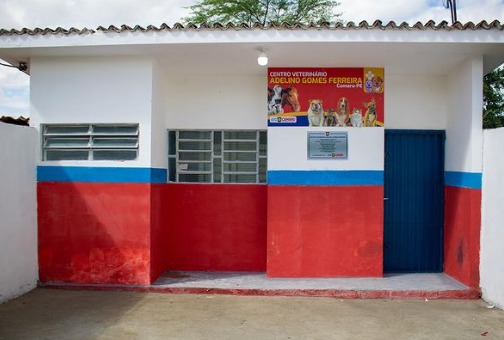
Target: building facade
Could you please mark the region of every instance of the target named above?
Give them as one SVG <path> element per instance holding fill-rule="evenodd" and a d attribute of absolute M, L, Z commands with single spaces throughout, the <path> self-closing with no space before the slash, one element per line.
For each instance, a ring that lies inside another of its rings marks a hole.
<path fill-rule="evenodd" d="M 332 26 L 221 26 L 101 27 L 96 30 L 0 30 L 0 56 L 9 62 L 29 62 L 31 123 L 39 132 L 40 145 L 37 153 L 39 260 L 40 280 L 78 283 L 151 284 L 166 270 L 266 272 L 269 277 L 378 277 L 391 272 L 444 272 L 472 288 L 478 288 L 481 215 L 482 149 L 482 76 L 504 62 L 504 39 L 501 23 L 400 25 L 363 23 Z M 290 126 L 288 121 L 310 119 L 312 100 L 320 99 L 309 89 L 323 81 L 323 123 Z M 343 124 L 327 123 L 330 109 L 337 112 L 340 98 L 348 96 L 350 115 Z M 299 108 L 282 103 L 284 92 L 278 92 L 280 102 L 275 102 L 274 85 L 283 90 L 296 88 Z M 381 91 L 365 93 L 368 69 L 381 73 Z M 376 104 L 377 123 L 365 126 L 371 100 Z M 255 63 L 260 50 L 269 56 L 268 68 Z M 349 121 L 354 109 L 360 110 L 362 127 Z M 361 87 L 350 92 L 349 85 L 360 83 Z M 293 73 L 303 72 L 296 81 Z"/>

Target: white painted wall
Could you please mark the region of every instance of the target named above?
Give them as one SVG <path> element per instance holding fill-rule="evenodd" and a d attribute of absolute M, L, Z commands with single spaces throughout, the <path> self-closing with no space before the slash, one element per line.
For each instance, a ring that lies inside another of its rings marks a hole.
<path fill-rule="evenodd" d="M 204 76 L 187 76 L 182 77 L 178 76 L 168 77 L 166 97 L 167 103 L 167 129 L 267 129 L 267 93 L 266 89 L 267 83 L 266 76 L 249 75 L 245 76 L 208 75 Z"/>
<path fill-rule="evenodd" d="M 150 59 L 133 57 L 82 58 L 34 58 L 31 63 L 32 123 L 37 127 L 42 123 L 140 123 L 140 156 L 138 161 L 126 162 L 45 162 L 44 164 L 103 166 L 148 166 L 166 168 L 166 129 L 266 129 L 265 99 L 266 75 L 170 75 L 156 62 Z M 444 129 L 447 124 L 447 79 L 443 76 L 409 76 L 391 75 L 386 78 L 385 117 L 386 127 L 396 129 Z M 363 134 L 355 129 L 349 129 L 349 160 L 337 165 L 347 169 L 383 169 L 383 133 Z M 290 149 L 294 139 L 305 149 L 305 132 L 299 141 L 295 135 L 306 130 L 291 128 L 270 131 L 270 138 L 280 138 L 282 142 L 270 144 L 271 169 L 279 168 L 276 164 L 285 162 L 282 157 L 275 160 L 284 150 L 274 151 L 285 144 Z M 296 168 L 310 167 L 299 162 L 298 157 L 293 157 Z M 285 138 L 275 134 L 285 130 Z M 305 153 L 299 156 L 306 162 Z M 325 167 L 321 162 L 317 166 Z M 373 141 L 368 138 L 379 138 Z"/>
<path fill-rule="evenodd" d="M 504 177 L 503 173 L 504 165 L 504 154 L 501 149 L 504 144 L 504 128 L 492 130 L 485 130 L 484 135 L 483 185 L 482 188 L 482 218 L 481 241 L 480 268 L 480 282 L 483 298 L 490 303 L 494 304 L 500 308 L 504 309 L 504 269 L 503 265 L 504 253 L 504 227 L 502 215 L 502 211 L 504 204 Z"/>
<path fill-rule="evenodd" d="M 44 162 L 45 165 L 112 166 L 139 167 L 149 167 L 151 163 L 151 125 L 153 73 L 153 61 L 147 58 L 131 57 L 94 57 L 62 58 L 33 58 L 30 63 L 31 75 L 30 79 L 31 106 L 30 111 L 31 123 L 37 130 L 42 123 L 140 123 L 140 140 L 139 159 L 135 161 L 114 162 L 108 161 L 74 161 Z M 36 158 L 40 161 L 40 149 Z"/>
<path fill-rule="evenodd" d="M 451 71 L 448 80 L 448 100 L 449 110 L 447 119 L 445 155 L 445 171 L 459 171 L 480 173 L 482 170 L 482 142 L 483 138 L 482 121 L 482 113 L 483 103 L 482 92 L 483 70 L 483 57 L 474 57 L 467 60 Z"/>
<path fill-rule="evenodd" d="M 37 239 L 35 153 L 37 134 L 33 128 L 22 127 L 0 123 L 0 244 L 0 304 L 25 293 L 36 287 L 36 283 L 38 279 Z"/>
<path fill-rule="evenodd" d="M 383 171 L 384 167 L 384 128 L 343 128 L 329 127 L 317 129 L 306 127 L 273 127 L 268 129 L 268 170 L 378 170 Z M 308 159 L 307 150 L 307 131 L 348 131 L 348 160 L 318 160 Z"/>
<path fill-rule="evenodd" d="M 265 89 L 267 83 L 266 76 L 244 75 L 237 76 L 215 75 L 204 75 L 200 76 L 188 75 L 184 77 L 178 76 L 166 76 L 167 89 L 165 95 L 168 127 L 174 129 L 215 129 L 219 128 L 240 129 L 246 128 L 253 129 L 265 129 L 267 125 L 267 117 L 265 111 L 266 94 Z M 447 90 L 447 76 L 404 76 L 392 75 L 386 77 L 385 106 L 385 118 L 386 128 L 397 129 L 446 129 L 446 124 L 448 107 Z"/>
<path fill-rule="evenodd" d="M 440 76 L 392 75 L 390 76 L 386 75 L 385 100 L 385 127 L 388 129 L 445 129 L 446 125 L 448 104 L 447 99 L 447 80 L 445 76 Z"/>
<path fill-rule="evenodd" d="M 140 123 L 140 155 L 138 161 L 118 162 L 45 162 L 44 164 L 103 166 L 139 166 L 166 167 L 166 129 L 267 129 L 267 118 L 265 113 L 266 75 L 222 75 L 168 74 L 162 66 L 152 59 L 136 57 L 94 57 L 62 58 L 34 58 L 31 63 L 31 116 L 33 125 L 37 127 L 42 123 Z M 481 172 L 481 123 L 481 99 L 472 94 L 481 84 L 482 58 L 472 58 L 463 63 L 448 76 L 392 75 L 386 77 L 385 106 L 385 128 L 396 129 L 447 129 L 447 143 L 446 170 Z M 336 166 L 348 169 L 383 169 L 383 131 L 377 135 L 377 131 L 366 133 L 349 128 L 349 159 Z M 304 151 L 287 163 L 282 155 L 296 143 L 306 150 L 306 129 L 283 128 L 270 130 L 270 157 L 270 169 L 299 169 L 310 168 L 313 161 L 307 162 Z M 319 162 L 315 168 L 335 167 L 332 161 L 329 166 Z"/>
<path fill-rule="evenodd" d="M 171 75 L 166 75 L 164 94 L 167 129 L 267 129 L 267 116 L 265 112 L 265 88 L 267 83 L 266 76 L 244 75 L 237 76 L 221 75 Z M 383 170 L 384 140 L 384 129 L 343 129 L 349 131 L 349 159 L 336 161 L 307 160 L 306 132 L 309 128 L 270 128 L 268 134 L 269 141 L 268 170 L 336 169 L 359 170 Z M 448 101 L 447 76 L 410 76 L 392 75 L 386 77 L 385 106 L 385 118 L 386 128 L 397 129 L 445 129 L 447 124 Z M 163 97 L 162 93 L 154 96 L 154 99 Z"/>
<path fill-rule="evenodd" d="M 162 168 L 166 169 L 168 165 L 167 125 L 166 121 L 167 103 L 166 98 L 167 94 L 166 81 L 162 70 L 157 62 L 154 62 L 152 70 L 152 102 L 151 135 L 151 166 L 155 168 Z"/>

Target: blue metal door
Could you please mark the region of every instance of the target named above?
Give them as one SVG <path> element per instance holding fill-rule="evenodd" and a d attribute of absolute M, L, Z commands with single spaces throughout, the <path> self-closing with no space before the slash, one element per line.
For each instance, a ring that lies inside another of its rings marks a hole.
<path fill-rule="evenodd" d="M 384 273 L 439 272 L 443 271 L 443 235 L 444 213 L 444 148 L 445 132 L 428 130 L 386 130 L 385 135 L 384 226 Z"/>

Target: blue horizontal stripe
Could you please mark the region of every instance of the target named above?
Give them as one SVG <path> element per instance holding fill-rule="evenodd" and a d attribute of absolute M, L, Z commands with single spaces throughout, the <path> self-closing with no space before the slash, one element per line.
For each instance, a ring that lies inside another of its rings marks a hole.
<path fill-rule="evenodd" d="M 37 180 L 41 182 L 47 181 L 66 182 L 89 182 L 112 183 L 167 183 L 167 173 L 166 169 L 154 168 L 136 168 L 114 167 L 84 167 L 62 166 L 37 166 Z"/>
<path fill-rule="evenodd" d="M 383 185 L 384 181 L 384 171 L 350 170 L 310 171 L 297 171 L 284 170 L 280 171 L 268 171 L 268 185 L 324 185 L 328 186 L 347 185 Z"/>
<path fill-rule="evenodd" d="M 482 188 L 482 173 L 459 172 L 451 171 L 445 171 L 445 185 L 450 186 L 465 188 L 478 189 Z"/>

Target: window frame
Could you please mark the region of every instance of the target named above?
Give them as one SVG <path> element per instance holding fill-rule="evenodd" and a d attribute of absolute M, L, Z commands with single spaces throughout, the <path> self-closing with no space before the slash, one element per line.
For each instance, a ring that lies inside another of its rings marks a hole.
<path fill-rule="evenodd" d="M 41 132 L 41 161 L 46 162 L 59 162 L 63 161 L 76 162 L 84 162 L 88 161 L 95 162 L 103 161 L 120 162 L 136 161 L 139 159 L 140 127 L 138 123 L 61 123 L 50 124 L 41 124 L 40 128 Z M 76 158 L 70 158 L 62 157 L 54 159 L 49 155 L 52 151 L 55 155 L 58 152 L 62 153 L 80 152 L 83 156 L 86 152 L 88 157 Z M 104 158 L 97 156 L 106 152 L 116 152 L 116 157 L 105 156 Z M 130 153 L 134 157 L 119 157 L 122 151 L 123 155 Z M 82 141 L 82 144 L 64 143 L 78 140 Z M 63 131 L 68 128 L 67 132 Z M 121 145 L 120 141 L 124 141 Z"/>
<path fill-rule="evenodd" d="M 174 129 L 168 131 L 168 182 L 173 183 L 200 184 L 267 184 L 267 130 L 223 129 L 191 129 Z M 209 143 L 209 147 L 202 149 L 181 149 L 181 143 Z M 192 133 L 197 134 L 210 134 L 205 138 L 181 138 L 181 133 L 189 135 Z M 182 159 L 181 154 L 199 154 L 201 159 Z M 209 169 L 202 169 L 190 170 L 192 164 L 199 164 L 195 167 L 201 167 L 200 164 L 209 164 Z M 249 150 L 240 149 L 239 145 L 245 145 L 246 142 L 254 147 Z M 232 158 L 240 158 L 246 154 L 254 154 L 253 158 L 242 160 Z M 239 134 L 249 135 L 249 138 L 240 138 Z M 192 175 L 194 176 L 194 180 L 186 180 Z M 201 156 L 208 153 L 208 159 Z M 256 170 L 245 169 L 247 166 Z M 197 178 L 203 175 L 203 180 Z"/>

